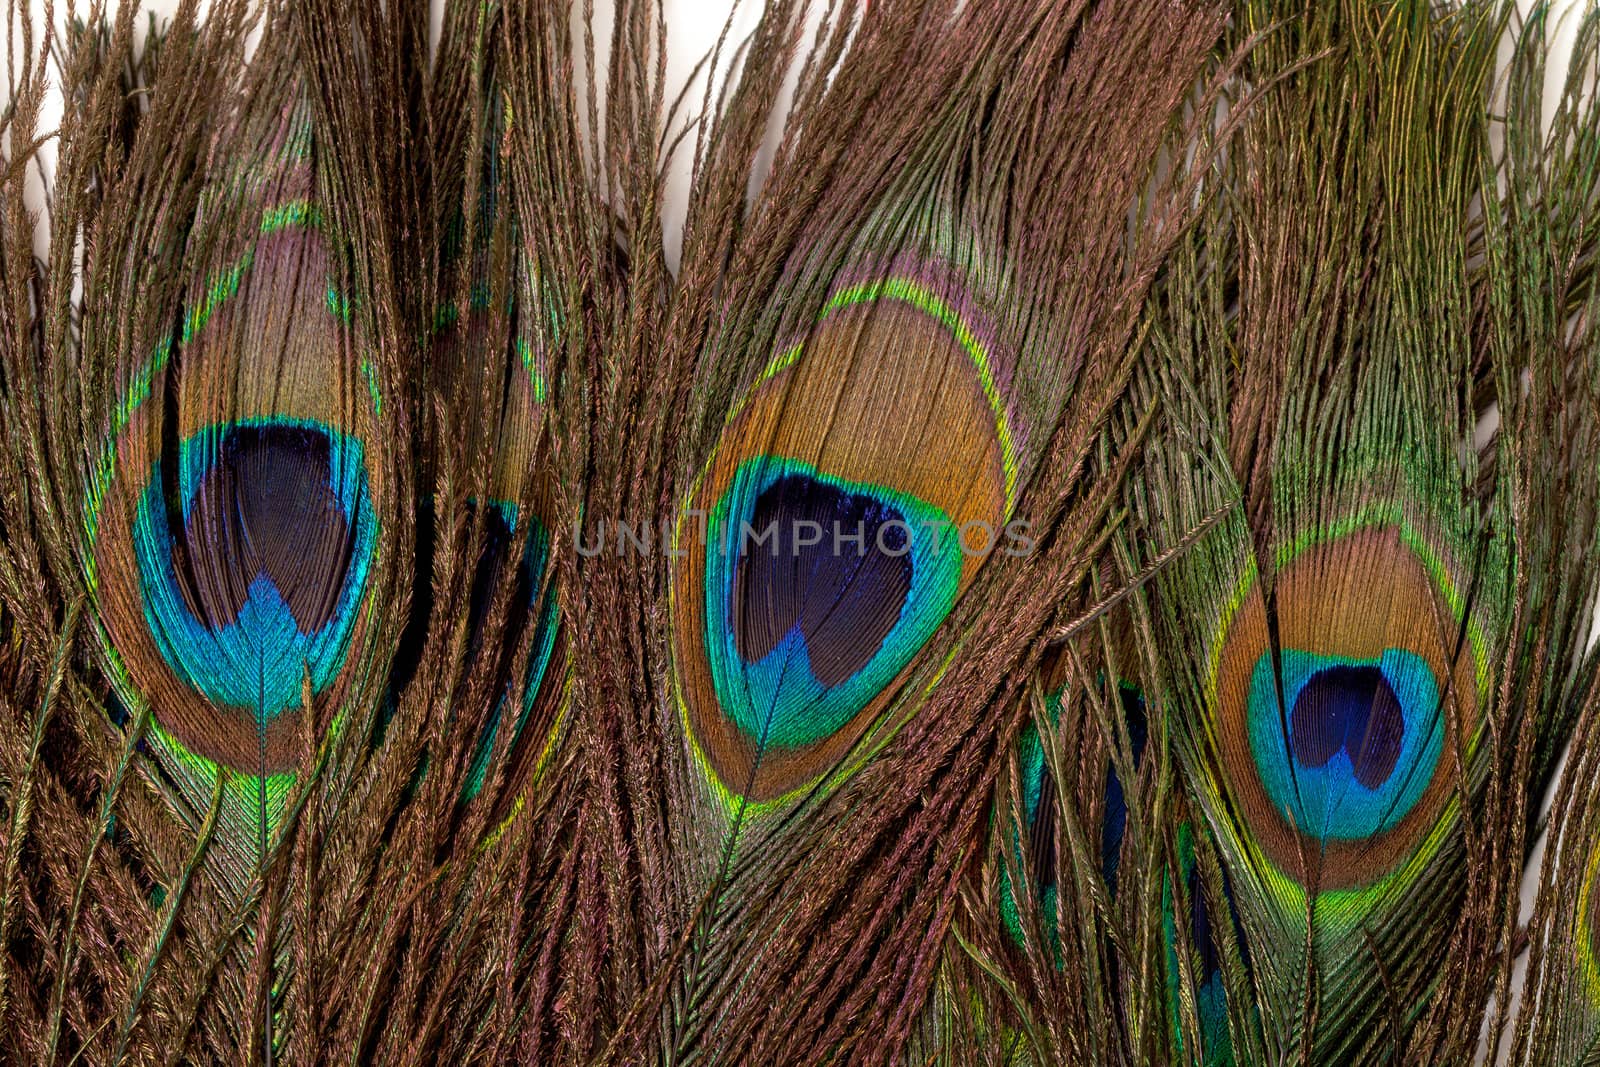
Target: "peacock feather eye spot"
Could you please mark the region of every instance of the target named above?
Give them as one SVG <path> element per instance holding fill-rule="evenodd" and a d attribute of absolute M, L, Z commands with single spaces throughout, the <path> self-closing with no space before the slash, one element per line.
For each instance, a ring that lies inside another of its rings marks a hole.
<path fill-rule="evenodd" d="M 284 419 L 206 427 L 178 442 L 171 463 L 155 462 L 134 516 L 133 543 L 147 629 L 159 653 L 176 677 L 218 706 L 248 709 L 263 723 L 285 709 L 300 706 L 306 673 L 316 694 L 337 678 L 363 595 L 376 544 L 376 518 L 368 492 L 364 453 L 359 439 L 318 424 Z"/>
<path fill-rule="evenodd" d="M 750 526 L 764 545 L 745 537 L 730 594 L 731 623 L 739 656 L 747 665 L 763 660 L 793 634 L 805 647 L 811 672 L 823 688 L 834 688 L 865 668 L 901 619 L 914 580 L 904 516 L 894 507 L 867 494 L 847 491 L 802 474 L 778 478 L 757 497 Z"/>
<path fill-rule="evenodd" d="M 191 613 L 214 631 L 235 623 L 251 597 L 265 595 L 255 584 L 265 579 L 282 599 L 300 634 L 313 634 L 331 622 L 350 555 L 349 520 L 333 488 L 329 439 L 318 430 L 292 425 L 231 427 L 223 436 L 215 461 L 204 469 L 184 509 L 183 523 L 173 542 L 173 560 L 181 592 Z"/>
<path fill-rule="evenodd" d="M 737 402 L 680 508 L 674 529 L 673 612 L 675 696 L 697 760 L 727 804 L 777 801 L 864 751 L 856 748 L 982 565 L 1014 504 L 1020 428 L 1011 421 L 1010 373 L 987 317 L 947 266 L 907 255 L 890 263 L 860 262 L 841 274 L 815 321 L 779 339 L 762 371 Z"/>
<path fill-rule="evenodd" d="M 1380 670 L 1372 666 L 1335 665 L 1316 672 L 1307 682 L 1295 702 L 1290 717 L 1290 743 L 1295 759 L 1304 767 L 1323 767 L 1340 751 L 1346 752 L 1355 780 L 1370 791 L 1380 788 L 1391 776 L 1398 761 L 1404 737 L 1404 717 L 1397 697 Z"/>
<path fill-rule="evenodd" d="M 1279 809 L 1291 811 L 1300 830 L 1323 839 L 1360 840 L 1389 829 L 1410 812 L 1431 780 L 1443 743 L 1443 718 L 1438 711 L 1438 685 L 1428 664 L 1413 653 L 1390 648 L 1374 661 L 1283 649 L 1276 678 L 1270 648 L 1258 660 L 1250 698 L 1252 740 L 1261 780 Z M 1279 711 L 1277 685 L 1281 681 L 1287 717 Z"/>
<path fill-rule="evenodd" d="M 1404 869 L 1405 858 L 1426 844 L 1456 789 L 1443 756 L 1450 730 L 1473 736 L 1482 689 L 1476 629 L 1463 610 L 1443 551 L 1401 525 L 1358 526 L 1328 540 L 1310 541 L 1278 565 L 1274 581 L 1276 633 L 1270 625 L 1262 584 L 1252 577 L 1227 611 L 1210 673 L 1219 768 L 1237 799 L 1246 831 L 1278 869 L 1303 885 L 1316 883 L 1319 892 L 1374 884 Z"/>
<path fill-rule="evenodd" d="M 708 516 L 704 603 L 721 605 L 704 617 L 712 681 L 724 698 L 728 720 L 755 747 L 797 748 L 827 739 L 859 713 L 868 700 L 890 682 L 932 632 L 953 602 L 963 562 L 958 542 L 938 534 L 948 524 L 942 514 L 914 496 L 828 476 L 794 460 L 759 455 L 743 463 Z"/>

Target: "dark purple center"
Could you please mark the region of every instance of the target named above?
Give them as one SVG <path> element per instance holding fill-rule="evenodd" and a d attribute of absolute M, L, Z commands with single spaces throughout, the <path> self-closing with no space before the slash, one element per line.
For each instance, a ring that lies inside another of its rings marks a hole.
<path fill-rule="evenodd" d="M 348 521 L 330 482 L 330 445 L 326 434 L 306 427 L 272 425 L 231 428 L 224 436 L 216 461 L 201 475 L 172 552 L 179 587 L 193 616 L 215 630 L 236 622 L 255 579 L 268 578 L 287 605 L 301 634 L 313 634 L 333 619 L 352 548 Z"/>
<path fill-rule="evenodd" d="M 796 627 L 806 643 L 812 674 L 825 687 L 837 686 L 867 665 L 899 620 L 912 586 L 909 531 L 899 511 L 869 495 L 849 493 L 808 476 L 788 475 L 778 479 L 758 496 L 748 531 L 737 530 L 731 535 L 741 538 L 730 606 L 737 652 L 746 663 L 760 662 Z"/>
<path fill-rule="evenodd" d="M 1377 666 L 1334 665 L 1315 672 L 1300 691 L 1290 715 L 1290 738 L 1294 758 L 1304 767 L 1321 767 L 1342 750 L 1347 751 L 1355 778 L 1367 789 L 1376 789 L 1390 778 L 1401 752 L 1405 724 L 1399 700 Z"/>

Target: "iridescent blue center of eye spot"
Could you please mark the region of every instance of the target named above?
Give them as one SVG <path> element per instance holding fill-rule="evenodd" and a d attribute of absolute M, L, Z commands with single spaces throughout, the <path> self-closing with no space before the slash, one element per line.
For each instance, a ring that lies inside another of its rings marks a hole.
<path fill-rule="evenodd" d="M 1299 831 L 1325 840 L 1356 841 L 1387 831 L 1409 813 L 1432 780 L 1442 748 L 1444 727 L 1438 684 L 1426 660 L 1404 649 L 1387 649 L 1378 659 L 1358 660 L 1287 649 L 1281 652 L 1283 705 L 1280 709 L 1270 649 L 1258 659 L 1251 680 L 1249 715 L 1250 747 L 1264 787 L 1276 810 L 1290 812 Z"/>
<path fill-rule="evenodd" d="M 1122 844 L 1126 831 L 1127 804 L 1123 786 L 1112 764 L 1107 764 L 1105 792 L 1105 810 L 1102 832 L 1102 869 L 1109 889 L 1115 894 Z M 1141 690 L 1130 685 L 1120 684 L 1117 690 L 1126 728 L 1128 732 L 1135 770 L 1141 762 L 1148 732 L 1145 704 Z"/>
<path fill-rule="evenodd" d="M 723 712 L 742 733 L 760 745 L 801 746 L 829 737 L 893 680 L 948 613 L 959 585 L 962 559 L 959 539 L 944 512 L 906 494 L 832 478 L 799 461 L 756 456 L 742 464 L 706 522 L 707 658 Z"/>
<path fill-rule="evenodd" d="M 1227 990 L 1223 974 L 1223 944 L 1218 922 L 1207 902 L 1188 825 L 1179 828 L 1179 860 L 1187 901 L 1188 947 L 1192 952 L 1195 1009 L 1200 1027 L 1200 1062 L 1213 1066 L 1234 1063 L 1228 1020 Z M 1163 886 L 1163 907 L 1168 955 L 1169 1012 L 1180 1052 L 1187 1045 L 1180 1000 L 1181 967 L 1178 957 L 1177 920 L 1169 882 Z M 1225 867 L 1221 872 L 1226 913 L 1222 921 L 1233 931 L 1240 962 L 1247 976 L 1251 971 L 1250 951 L 1241 936 L 1242 930 L 1232 886 Z"/>
<path fill-rule="evenodd" d="M 546 588 L 545 574 L 550 557 L 551 538 L 548 528 L 535 516 L 529 516 L 523 532 L 518 531 L 518 509 L 512 503 L 496 501 L 487 514 L 483 548 L 474 575 L 468 614 L 469 645 L 476 650 L 482 639 L 481 631 L 493 599 L 502 566 L 510 559 L 520 540 L 521 550 L 517 556 L 511 604 L 504 631 L 505 639 L 497 652 L 506 659 L 506 672 L 531 619 L 539 627 L 532 639 L 521 701 L 510 738 L 513 744 L 519 741 L 534 706 L 548 668 L 554 646 L 557 606 L 553 588 Z M 482 729 L 464 787 L 464 799 L 474 798 L 483 786 L 503 710 L 499 704 Z"/>
<path fill-rule="evenodd" d="M 1290 743 L 1293 756 L 1304 767 L 1321 767 L 1342 752 L 1347 756 L 1354 779 L 1369 790 L 1380 789 L 1393 774 L 1403 739 L 1404 721 L 1397 696 L 1378 667 L 1335 665 L 1315 672 L 1301 690 L 1290 713 Z"/>
<path fill-rule="evenodd" d="M 154 463 L 134 518 L 134 548 L 142 586 L 145 621 L 163 658 L 179 678 L 216 704 L 253 710 L 262 721 L 301 703 L 303 682 L 309 671 L 313 692 L 323 691 L 339 673 L 362 596 L 376 539 L 376 521 L 368 490 L 363 448 L 357 439 L 312 423 L 278 420 L 210 427 L 178 442 L 172 476 Z"/>

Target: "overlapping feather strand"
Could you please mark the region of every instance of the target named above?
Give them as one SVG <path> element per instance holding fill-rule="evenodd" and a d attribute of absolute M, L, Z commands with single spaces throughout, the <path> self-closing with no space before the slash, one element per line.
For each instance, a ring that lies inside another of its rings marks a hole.
<path fill-rule="evenodd" d="M 11 106 L 0 120 L 6 178 L 0 210 L 0 363 L 0 426 L 7 445 L 0 453 L 0 687 L 5 695 L 0 704 L 0 844 L 0 1029 L 18 1036 L 7 1044 L 18 1054 L 45 1060 L 54 1048 L 72 1048 L 91 1029 L 100 1001 L 68 992 L 74 971 L 97 971 L 114 959 L 115 948 L 147 944 L 155 914 L 135 873 L 93 861 L 95 848 L 113 829 L 106 812 L 76 803 L 83 763 L 126 764 L 129 752 L 108 744 L 89 752 L 64 746 L 77 716 L 95 714 L 71 670 L 72 654 L 82 630 L 82 598 L 66 601 L 51 579 L 50 563 L 33 510 L 38 487 L 31 474 L 43 451 L 42 428 L 27 398 L 41 374 L 39 296 L 45 284 L 32 250 L 34 218 L 24 199 L 22 178 L 31 164 L 42 94 L 37 83 L 14 73 L 8 86 Z M 89 936 L 82 941 L 48 936 L 68 908 L 77 911 Z M 84 898 L 109 901 L 122 908 L 84 908 Z M 33 56 L 31 33 L 22 32 L 22 53 Z M 15 7 L 8 11 L 7 26 L 15 22 Z"/>
<path fill-rule="evenodd" d="M 443 758 L 466 758 L 463 766 L 430 767 L 443 753 L 418 754 L 424 775 L 435 769 L 462 785 L 457 799 L 463 806 L 483 795 L 515 797 L 546 754 L 562 686 L 554 591 L 549 582 L 553 526 L 542 410 L 549 390 L 548 345 L 551 333 L 535 303 L 531 323 L 523 257 L 506 171 L 507 107 L 491 76 L 502 26 L 498 8 L 469 11 L 451 6 L 433 93 L 439 248 L 435 252 L 441 300 L 425 328 L 427 425 L 418 548 L 419 591 L 390 688 L 392 701 L 416 700 L 424 711 L 404 729 L 418 745 L 429 735 L 477 733 L 477 746 Z"/>
<path fill-rule="evenodd" d="M 1500 4 L 1341 3 L 1298 15 L 1271 3 L 1241 6 L 1240 30 L 1287 20 L 1251 58 L 1247 79 L 1287 78 L 1252 108 L 1220 179 L 1228 186 L 1170 272 L 1141 385 L 1165 410 L 1132 499 L 1158 544 L 1177 544 L 1221 508 L 1223 521 L 1160 573 L 1149 598 L 1154 640 L 1146 658 L 1163 672 L 1146 694 L 1170 721 L 1187 788 L 1214 835 L 1250 957 L 1249 983 L 1268 1060 L 1461 1062 L 1472 1058 L 1497 971 L 1512 945 L 1527 823 L 1588 676 L 1575 671 L 1594 597 L 1595 459 L 1592 353 L 1568 342 L 1561 324 L 1581 278 L 1571 269 L 1587 206 L 1561 189 L 1568 176 L 1537 180 L 1536 120 L 1509 127 L 1513 167 L 1497 168 L 1489 122 L 1494 54 L 1509 12 Z M 1499 427 L 1475 438 L 1491 404 L 1499 406 Z M 1526 62 L 1512 83 L 1530 93 Z"/>
<path fill-rule="evenodd" d="M 1160 821 L 1148 805 L 1155 800 L 1161 738 L 1151 738 L 1136 689 L 1105 683 L 1106 674 L 1073 657 L 1056 656 L 1026 697 L 1034 706 L 1008 759 L 997 791 L 986 854 L 965 888 L 966 910 L 955 926 L 947 964 L 951 994 L 933 1010 L 941 1018 L 964 1011 L 983 1017 L 994 1031 L 984 1044 L 1006 1048 L 1016 1062 L 1113 1062 L 1162 1059 L 1162 1027 L 1136 1022 L 1161 1004 L 1156 986 L 1162 968 L 1153 943 L 1141 941 L 1141 931 L 1156 930 L 1155 903 L 1142 890 L 1150 879 L 1142 853 L 1160 850 Z M 963 980 L 955 976 L 976 963 L 976 973 Z M 1162 793 L 1171 795 L 1170 770 Z"/>
<path fill-rule="evenodd" d="M 70 608 L 51 581 L 50 563 L 33 512 L 37 488 L 28 472 L 42 453 L 42 425 L 25 399 L 41 373 L 38 297 L 44 283 L 32 251 L 34 217 L 24 196 L 24 182 L 37 148 L 45 87 L 33 64 L 40 61 L 26 13 L 9 3 L 4 23 L 8 41 L 28 59 L 28 70 L 7 70 L 7 107 L 0 119 L 0 368 L 0 433 L 6 442 L 0 450 L 0 687 L 6 693 L 0 707 L 0 865 L 0 1029 L 27 1036 L 12 1043 L 19 1053 L 38 1059 L 47 1055 L 48 1034 L 67 1028 L 69 1046 L 87 1027 L 96 1005 L 50 993 L 83 950 L 44 935 L 50 921 L 62 911 L 80 874 L 71 860 L 83 843 L 105 832 L 92 813 L 73 804 L 72 767 L 54 756 L 52 738 L 76 705 L 66 684 L 67 668 L 81 622 L 81 601 Z M 153 914 L 138 890 L 101 867 L 85 889 L 111 898 L 119 887 L 133 903 L 125 914 L 92 914 L 91 967 L 106 960 L 94 947 L 134 943 L 147 937 Z"/>
<path fill-rule="evenodd" d="M 1158 671 L 1138 662 L 1134 613 L 1118 607 L 1048 660 L 1030 695 L 1034 714 L 1025 722 L 997 791 L 987 858 L 964 889 L 965 909 L 947 949 L 946 989 L 933 1012 L 938 1020 L 965 1012 L 984 1019 L 991 1033 L 967 1055 L 1006 1056 L 994 1062 L 1192 1062 L 1210 1064 L 1252 1063 L 1253 1033 L 1243 972 L 1247 965 L 1229 889 L 1208 834 L 1183 801 L 1162 718 L 1148 715 L 1145 690 L 1132 679 L 1160 677 Z M 1094 599 L 1116 598 L 1137 584 L 1137 577 L 1108 566 L 1093 586 Z M 949 1039 L 924 1036 L 925 1043 L 949 1057 Z"/>
<path fill-rule="evenodd" d="M 1592 485 L 1597 450 L 1596 399 L 1600 389 L 1600 339 L 1596 335 L 1595 240 L 1599 223 L 1594 194 L 1600 175 L 1600 110 L 1593 91 L 1600 54 L 1600 14 L 1588 8 L 1577 28 L 1567 76 L 1553 115 L 1542 109 L 1550 12 L 1542 6 L 1531 14 L 1518 42 L 1506 95 L 1504 245 L 1499 251 L 1512 284 L 1501 299 L 1524 309 L 1516 341 L 1529 352 L 1523 384 L 1527 396 L 1515 459 L 1522 476 L 1521 512 L 1546 516 L 1547 529 L 1531 531 L 1558 545 L 1585 532 L 1581 521 L 1593 507 L 1593 488 L 1568 501 L 1572 483 Z M 1570 637 L 1531 625 L 1529 654 L 1549 659 L 1552 673 L 1565 669 L 1572 677 L 1548 698 L 1564 702 L 1544 712 L 1576 721 L 1546 827 L 1547 836 L 1525 959 L 1506 951 L 1497 978 L 1489 1055 L 1511 1063 L 1591 1063 L 1600 1055 L 1595 994 L 1594 933 L 1595 776 L 1596 656 L 1591 649 L 1577 665 L 1566 659 Z M 1570 597 L 1592 595 L 1584 567 L 1572 567 L 1564 574 L 1529 576 Z M 1558 734 L 1532 754 L 1534 768 L 1547 769 L 1558 755 Z M 1507 1034 L 1506 1021 L 1516 1000 L 1515 1028 Z M 1579 640 L 1590 635 L 1580 614 Z M 1525 975 L 1515 994 L 1511 984 Z"/>
<path fill-rule="evenodd" d="M 600 214 L 583 190 L 564 4 L 448 5 L 430 89 L 432 245 L 423 254 L 436 266 L 424 318 L 417 321 L 424 348 L 424 469 L 419 516 L 418 590 L 380 743 L 411 772 L 406 805 L 394 816 L 373 892 L 399 895 L 399 907 L 368 910 L 373 933 L 386 948 L 370 957 L 371 967 L 396 966 L 382 981 L 394 997 L 370 1004 L 371 1055 L 386 1062 L 436 1055 L 446 1062 L 543 1062 L 564 1039 L 556 1002 L 570 993 L 574 955 L 562 951 L 577 922 L 583 791 L 575 787 L 574 754 L 566 730 L 565 638 L 559 613 L 559 562 L 567 532 L 547 428 L 563 352 L 580 350 L 586 339 L 583 260 Z"/>

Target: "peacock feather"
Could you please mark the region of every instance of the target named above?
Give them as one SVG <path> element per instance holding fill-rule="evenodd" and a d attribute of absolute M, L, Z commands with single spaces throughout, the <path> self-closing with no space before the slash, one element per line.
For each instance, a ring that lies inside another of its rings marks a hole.
<path fill-rule="evenodd" d="M 1337 4 L 1292 23 L 1251 55 L 1252 78 L 1284 80 L 1252 108 L 1223 177 L 1229 188 L 1176 260 L 1149 358 L 1149 387 L 1170 414 L 1132 499 L 1154 533 L 1175 541 L 1222 517 L 1156 580 L 1151 601 L 1184 778 L 1215 838 L 1248 945 L 1267 1057 L 1298 1055 L 1323 1063 L 1397 1056 L 1435 1063 L 1471 1054 L 1494 960 L 1509 941 L 1530 793 L 1537 794 L 1565 728 L 1594 576 L 1588 417 L 1532 411 L 1587 374 L 1548 333 L 1552 297 L 1520 287 L 1527 268 L 1551 269 L 1498 208 L 1502 184 L 1525 196 L 1529 172 L 1496 159 L 1488 128 L 1494 54 L 1507 14 L 1499 5 Z M 1570 493 L 1559 529 L 1546 531 L 1539 500 Z M 1270 5 L 1244 6 L 1244 26 L 1266 25 L 1283 14 Z M 1500 429 L 1474 440 L 1488 404 L 1499 403 Z M 1573 442 L 1559 459 L 1543 451 L 1553 439 Z"/>
<path fill-rule="evenodd" d="M 548 753 L 561 699 L 564 656 L 554 584 L 555 491 L 545 419 L 552 374 L 551 349 L 560 342 L 556 297 L 528 255 L 517 219 L 509 165 L 511 110 L 506 93 L 494 83 L 495 41 L 504 28 L 499 12 L 489 7 L 476 25 L 460 27 L 473 35 L 467 57 L 470 110 L 454 97 L 441 100 L 441 125 L 470 123 L 462 149 L 472 164 L 457 171 L 461 202 L 448 205 L 441 258 L 444 275 L 458 280 L 451 300 L 442 304 L 429 340 L 430 374 L 443 401 L 443 414 L 431 430 L 435 494 L 419 543 L 419 572 L 438 560 L 476 559 L 473 568 L 440 580 L 454 585 L 455 601 L 441 610 L 431 587 L 414 606 L 414 626 L 423 632 L 435 617 L 450 646 L 463 615 L 466 623 L 459 667 L 460 689 L 449 701 L 456 715 L 482 708 L 478 742 L 468 757 L 461 798 L 475 799 L 489 780 L 500 780 L 505 796 L 514 796 Z M 453 540 L 466 542 L 457 552 L 440 550 Z"/>
<path fill-rule="evenodd" d="M 955 886 L 964 864 L 939 841 L 955 825 L 974 833 L 994 764 L 970 726 L 992 699 L 997 664 L 1023 664 L 1072 581 L 1081 581 L 1109 494 L 1076 475 L 1122 365 L 1101 344 L 1133 319 L 1084 300 L 1092 276 L 1117 289 L 1140 286 L 1142 256 L 1158 259 L 1182 199 L 1164 185 L 1145 240 L 1129 248 L 1127 228 L 1179 103 L 1201 72 L 1222 13 L 1202 4 L 1161 10 L 1114 3 L 1013 21 L 1004 5 L 878 5 L 824 24 L 785 127 L 790 132 L 741 229 L 714 230 L 690 212 L 684 258 L 730 257 L 733 283 L 702 292 L 686 267 L 669 313 L 669 354 L 648 353 L 652 373 L 679 358 L 696 382 L 679 448 L 669 564 L 671 715 L 659 724 L 681 898 L 674 908 L 686 931 L 657 966 L 682 976 L 645 992 L 683 1006 L 668 1038 L 679 1055 L 708 1051 L 720 1062 L 884 1049 L 915 1022 L 948 911 L 910 887 L 929 879 Z M 748 181 L 750 130 L 767 122 L 773 66 L 757 62 L 723 98 L 720 121 L 699 152 L 700 211 Z M 1004 628 L 983 606 L 1016 595 L 1035 522 L 1060 526 L 1056 596 L 1035 587 L 1024 614 Z M 751 56 L 795 47 L 799 6 L 772 5 L 751 43 Z M 1004 165 L 1030 141 L 1053 146 L 1035 170 Z M 777 1026 L 773 1002 L 794 1003 L 805 1027 Z M 1086 147 L 1100 136 L 1121 146 L 1132 167 Z M 877 930 L 865 969 L 849 946 L 866 929 Z M 1138 88 L 1108 111 L 1112 83 Z M 927 73 L 909 84 L 887 76 L 898 67 Z M 632 565 L 636 589 L 648 586 L 649 565 Z M 1092 208 L 1080 196 L 1089 187 L 1108 190 Z M 774 942 L 806 947 L 794 955 L 766 950 Z"/>
<path fill-rule="evenodd" d="M 973 274 L 935 258 L 906 255 L 862 258 L 833 282 L 816 322 L 799 338 L 783 338 L 746 399 L 737 403 L 678 520 L 677 537 L 686 557 L 674 575 L 675 645 L 686 728 L 697 759 L 723 792 L 761 804 L 814 783 L 849 752 L 882 706 L 880 698 L 926 643 L 1002 536 L 1014 503 L 1019 451 L 1028 447 L 1026 425 L 1015 409 L 1014 367 L 978 303 L 954 279 Z M 691 525 L 704 516 L 704 536 Z"/>
<path fill-rule="evenodd" d="M 158 342 L 145 363 L 131 367 L 84 505 L 87 580 L 103 632 L 109 677 L 123 702 L 153 709 L 147 744 L 181 792 L 203 806 L 214 791 L 222 791 L 219 833 L 245 848 L 237 874 L 246 875 L 275 833 L 309 733 L 316 737 L 333 724 L 333 715 L 357 677 L 367 630 L 369 577 L 378 560 L 378 516 L 385 489 L 382 466 L 371 458 L 382 445 L 378 395 L 349 321 L 349 296 L 331 262 L 313 178 L 315 136 L 308 110 L 292 88 L 288 105 L 273 102 L 242 173 L 227 175 L 204 198 L 195 223 L 201 254 L 180 306 L 175 336 Z"/>
<path fill-rule="evenodd" d="M 56 584 L 82 605 L 91 643 L 60 690 L 70 702 L 66 773 L 47 787 L 78 795 L 94 832 L 65 848 L 49 879 L 69 892 L 51 920 L 64 925 L 55 986 L 38 1005 L 37 1056 L 120 1060 L 149 1042 L 229 1062 L 294 1051 L 289 1013 L 303 1016 L 304 986 L 290 993 L 291 957 L 305 956 L 317 884 L 305 872 L 327 818 L 324 802 L 345 792 L 341 745 L 365 735 L 398 627 L 376 605 L 405 594 L 408 428 L 386 213 L 361 202 L 362 138 L 323 93 L 330 68 L 300 47 L 308 10 L 273 6 L 256 21 L 242 4 L 220 4 L 199 24 L 192 4 L 140 47 L 132 6 L 106 27 L 99 10 L 57 44 L 72 110 L 56 175 L 63 193 L 49 219 L 55 256 L 36 276 L 38 362 L 15 350 L 6 373 L 53 384 L 26 397 L 12 394 L 13 417 L 35 425 L 36 522 Z M 109 927 L 85 918 L 109 876 L 126 917 Z M 92 964 L 100 976 L 87 1008 L 67 980 Z M 261 43 L 244 63 L 245 36 L 259 30 Z M 309 806 L 310 836 L 293 828 Z"/>
<path fill-rule="evenodd" d="M 1106 685 L 1106 670 L 1096 668 L 1087 687 L 1081 673 L 1085 648 L 1055 657 L 1038 717 L 1025 722 L 996 800 L 995 857 L 982 868 L 995 890 L 969 894 L 978 905 L 966 923 L 961 945 L 991 977 L 967 983 L 986 1013 L 1009 1022 L 1016 1054 L 1041 1062 L 1120 1059 L 1233 1064 L 1235 1027 L 1249 1048 L 1249 1011 L 1229 1013 L 1229 1003 L 1248 1005 L 1249 953 L 1241 942 L 1231 886 L 1217 864 L 1214 846 L 1174 792 L 1164 730 L 1149 720 L 1144 691 L 1127 681 Z M 1127 615 L 1113 615 L 1112 642 L 1099 650 L 1106 664 L 1134 668 Z"/>
<path fill-rule="evenodd" d="M 1596 365 L 1592 329 L 1594 292 L 1588 281 L 1595 223 L 1587 190 L 1593 190 L 1600 133 L 1588 87 L 1600 47 L 1600 23 L 1590 8 L 1577 23 L 1568 75 L 1552 109 L 1540 89 L 1547 83 L 1548 52 L 1541 45 L 1552 13 L 1539 8 L 1523 28 L 1507 94 L 1505 156 L 1509 190 L 1505 222 L 1511 235 L 1502 252 L 1503 262 L 1524 281 L 1519 293 L 1529 311 L 1526 335 L 1544 357 L 1530 360 L 1530 391 L 1552 397 L 1541 414 L 1529 416 L 1520 469 L 1529 472 L 1518 503 L 1530 513 L 1541 511 L 1561 516 L 1546 537 L 1555 547 L 1592 533 L 1593 422 L 1571 410 L 1593 402 Z M 1562 684 L 1549 686 L 1547 712 L 1575 722 L 1547 818 L 1532 914 L 1521 933 L 1529 947 L 1520 959 L 1508 953 L 1496 979 L 1491 1054 L 1514 1064 L 1591 1062 L 1596 1056 L 1595 880 L 1594 757 L 1595 658 L 1591 647 L 1581 658 L 1571 658 L 1570 643 L 1551 643 L 1546 654 Z M 1581 561 L 1542 577 L 1553 595 L 1591 597 L 1584 580 L 1592 546 Z M 1560 752 L 1548 743 L 1532 757 L 1535 766 L 1550 766 Z M 1514 239 L 1549 226 L 1548 239 Z M 1580 636 L 1591 605 L 1583 603 L 1577 621 Z M 1540 650 L 1539 632 L 1530 628 L 1529 645 Z M 1563 475 L 1565 463 L 1580 464 L 1570 480 Z"/>

